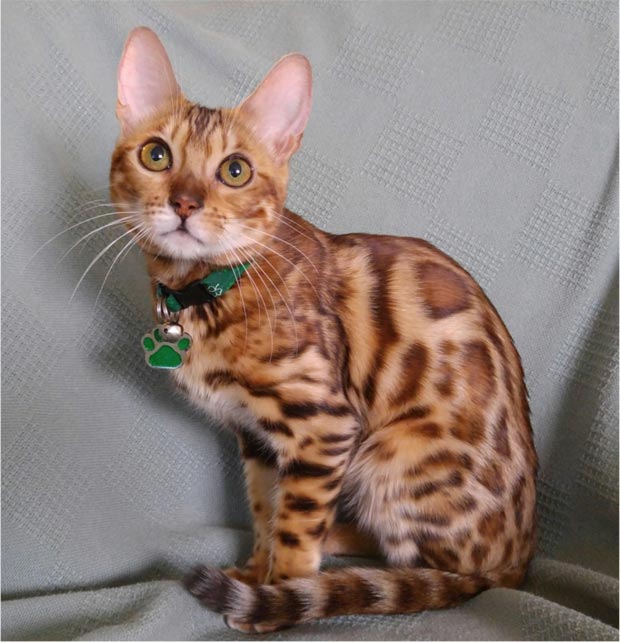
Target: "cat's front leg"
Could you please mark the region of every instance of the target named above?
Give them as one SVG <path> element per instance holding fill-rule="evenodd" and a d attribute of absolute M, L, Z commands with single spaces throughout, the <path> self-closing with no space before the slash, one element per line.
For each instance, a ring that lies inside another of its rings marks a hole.
<path fill-rule="evenodd" d="M 226 574 L 251 584 L 259 584 L 265 582 L 269 574 L 271 554 L 271 521 L 274 509 L 274 497 L 276 477 L 276 454 L 269 450 L 264 442 L 259 442 L 251 432 L 241 429 L 236 431 L 240 449 L 244 464 L 247 494 L 252 515 L 254 536 L 253 553 L 243 569 L 234 567 L 227 570 Z"/>
<path fill-rule="evenodd" d="M 323 542 L 334 520 L 336 504 L 341 490 L 343 478 L 357 432 L 357 425 L 352 410 L 345 404 L 332 405 L 319 404 L 312 408 L 304 408 L 308 412 L 316 413 L 313 417 L 289 419 L 292 430 L 297 438 L 289 441 L 288 455 L 279 460 L 277 505 L 274 517 L 270 582 L 277 582 L 288 578 L 309 576 L 319 571 Z M 293 408 L 289 408 L 289 413 L 297 413 Z"/>

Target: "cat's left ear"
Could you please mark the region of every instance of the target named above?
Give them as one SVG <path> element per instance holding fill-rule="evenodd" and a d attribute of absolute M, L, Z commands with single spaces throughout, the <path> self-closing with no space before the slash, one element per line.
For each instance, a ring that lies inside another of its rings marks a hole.
<path fill-rule="evenodd" d="M 247 118 L 259 139 L 267 144 L 279 162 L 286 162 L 300 146 L 303 133 L 310 113 L 312 96 L 312 73 L 311 66 L 307 58 L 301 54 L 296 53 L 287 55 L 278 61 L 268 73 L 259 86 L 238 108 Z"/>

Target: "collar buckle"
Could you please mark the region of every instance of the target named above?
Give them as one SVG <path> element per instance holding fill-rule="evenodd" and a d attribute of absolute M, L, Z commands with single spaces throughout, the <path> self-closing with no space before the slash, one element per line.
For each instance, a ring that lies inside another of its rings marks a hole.
<path fill-rule="evenodd" d="M 215 298 L 209 291 L 206 285 L 199 281 L 194 281 L 187 286 L 182 290 L 177 291 L 169 289 L 164 285 L 160 283 L 161 293 L 165 299 L 172 295 L 180 307 L 182 309 L 196 305 L 208 303 Z"/>

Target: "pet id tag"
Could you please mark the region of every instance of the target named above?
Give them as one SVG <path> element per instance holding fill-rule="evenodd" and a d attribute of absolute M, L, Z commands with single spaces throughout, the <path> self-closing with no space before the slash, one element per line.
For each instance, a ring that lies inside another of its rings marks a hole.
<path fill-rule="evenodd" d="M 145 360 L 150 367 L 158 369 L 175 369 L 181 366 L 192 342 L 191 336 L 183 330 L 183 326 L 178 323 L 178 313 L 173 313 L 168 310 L 164 300 L 160 299 L 157 304 L 156 312 L 160 325 L 156 326 L 153 330 L 142 337 L 142 345 L 145 352 Z"/>
<path fill-rule="evenodd" d="M 191 345 L 191 338 L 189 334 L 185 333 L 182 326 L 176 323 L 165 323 L 156 327 L 149 333 L 143 336 L 142 341 L 146 361 L 149 366 L 158 369 L 176 369 L 182 365 L 184 357 Z"/>

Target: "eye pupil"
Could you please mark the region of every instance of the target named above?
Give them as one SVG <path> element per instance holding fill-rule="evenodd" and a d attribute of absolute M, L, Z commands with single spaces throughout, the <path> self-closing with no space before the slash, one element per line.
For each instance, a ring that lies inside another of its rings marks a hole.
<path fill-rule="evenodd" d="M 230 176 L 234 178 L 238 178 L 242 173 L 243 170 L 241 165 L 238 161 L 235 161 L 231 162 L 228 169 Z"/>
<path fill-rule="evenodd" d="M 158 162 L 164 159 L 165 155 L 165 151 L 162 146 L 157 146 L 151 149 L 150 156 L 153 162 Z"/>

